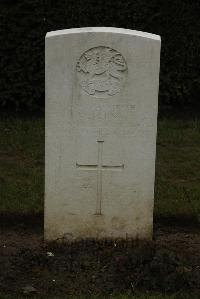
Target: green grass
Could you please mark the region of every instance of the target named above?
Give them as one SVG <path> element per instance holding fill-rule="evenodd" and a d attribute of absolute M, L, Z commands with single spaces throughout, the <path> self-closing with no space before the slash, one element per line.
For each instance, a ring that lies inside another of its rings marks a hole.
<path fill-rule="evenodd" d="M 166 216 L 180 216 L 193 217 L 199 220 L 200 214 L 200 136 L 200 120 L 163 120 L 159 122 L 158 129 L 157 150 L 156 173 L 155 196 L 155 215 Z"/>
<path fill-rule="evenodd" d="M 15 213 L 40 212 L 43 210 L 44 184 L 44 119 L 38 119 L 24 120 L 20 119 L 6 119 L 0 121 L 0 182 L 1 186 L 0 191 L 0 212 L 17 212 Z"/>
<path fill-rule="evenodd" d="M 200 219 L 200 132 L 200 120 L 196 119 L 192 120 L 183 120 L 165 119 L 159 121 L 158 126 L 157 153 L 155 195 L 155 215 L 160 216 L 188 216 L 196 219 Z M 43 212 L 44 184 L 44 119 L 20 119 L 15 118 L 7 119 L 3 118 L 0 122 L 0 205 L 0 212 L 25 213 Z"/>

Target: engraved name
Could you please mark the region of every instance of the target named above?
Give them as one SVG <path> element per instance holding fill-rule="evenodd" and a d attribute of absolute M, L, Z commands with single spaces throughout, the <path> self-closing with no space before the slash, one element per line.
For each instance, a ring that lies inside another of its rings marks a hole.
<path fill-rule="evenodd" d="M 117 105 L 107 106 L 104 110 L 100 107 L 96 107 L 92 108 L 89 110 L 85 107 L 78 106 L 77 105 L 75 115 L 76 113 L 76 118 L 78 122 L 95 120 L 93 121 L 110 121 L 114 120 L 118 122 L 125 121 L 127 121 L 127 119 L 132 119 L 133 121 L 133 117 L 135 112 L 135 105 L 129 104 L 131 105 Z"/>

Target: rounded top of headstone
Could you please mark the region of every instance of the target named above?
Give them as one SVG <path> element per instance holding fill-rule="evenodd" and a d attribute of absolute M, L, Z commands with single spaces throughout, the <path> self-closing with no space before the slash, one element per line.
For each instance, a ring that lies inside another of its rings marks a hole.
<path fill-rule="evenodd" d="M 62 35 L 73 34 L 88 33 L 92 32 L 97 33 L 105 33 L 122 34 L 136 36 L 150 39 L 160 41 L 161 39 L 159 35 L 157 35 L 145 32 L 134 30 L 121 28 L 111 27 L 83 27 L 81 28 L 75 28 L 59 30 L 55 31 L 47 32 L 46 37 L 47 38 L 54 37 Z"/>

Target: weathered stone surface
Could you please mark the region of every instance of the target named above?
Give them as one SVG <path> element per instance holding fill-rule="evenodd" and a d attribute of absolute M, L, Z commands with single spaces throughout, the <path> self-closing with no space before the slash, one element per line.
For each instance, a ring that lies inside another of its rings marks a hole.
<path fill-rule="evenodd" d="M 82 28 L 57 31 L 48 33 L 46 37 L 46 155 L 45 178 L 45 239 L 52 240 L 63 237 L 69 239 L 93 237 L 102 238 L 132 238 L 147 239 L 152 237 L 154 190 L 157 114 L 157 103 L 159 80 L 160 37 L 152 34 L 117 28 Z"/>

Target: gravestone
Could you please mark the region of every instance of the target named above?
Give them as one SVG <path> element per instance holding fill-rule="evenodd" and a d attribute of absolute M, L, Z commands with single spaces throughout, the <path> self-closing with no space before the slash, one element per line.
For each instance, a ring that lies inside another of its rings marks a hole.
<path fill-rule="evenodd" d="M 80 28 L 55 31 L 47 33 L 46 38 L 46 117 L 45 192 L 45 240 L 52 240 L 63 238 L 70 241 L 79 238 L 119 238 L 150 239 L 152 235 L 153 217 L 157 114 L 159 76 L 160 46 L 160 37 L 152 34 L 119 28 Z"/>

